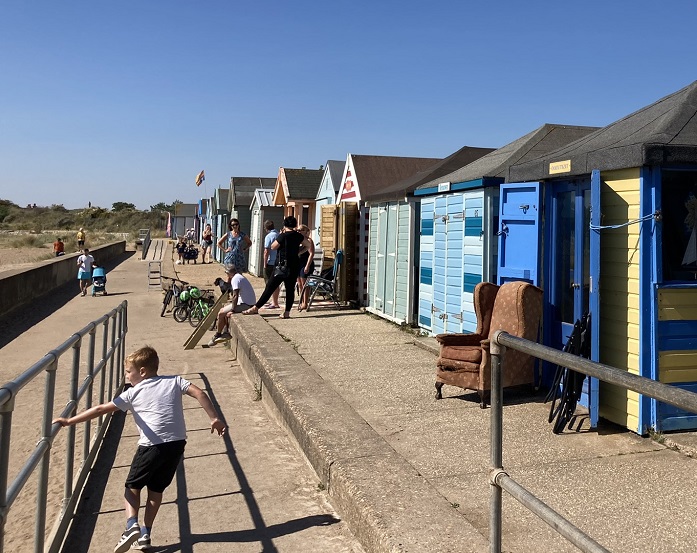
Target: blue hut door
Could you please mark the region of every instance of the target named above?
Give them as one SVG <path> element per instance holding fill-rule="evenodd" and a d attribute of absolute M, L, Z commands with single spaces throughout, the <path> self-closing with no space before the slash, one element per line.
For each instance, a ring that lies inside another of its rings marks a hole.
<path fill-rule="evenodd" d="M 420 240 L 420 246 L 418 276 L 418 325 L 427 330 L 432 330 L 433 279 L 434 253 L 434 198 L 426 198 L 421 201 Z"/>
<path fill-rule="evenodd" d="M 448 253 L 447 249 L 448 209 L 448 196 L 440 196 L 435 198 L 434 221 L 433 279 L 432 330 L 434 334 L 444 333 L 446 326 L 445 320 L 447 316 L 446 308 L 447 290 Z"/>
<path fill-rule="evenodd" d="M 523 280 L 539 286 L 539 279 L 538 275 L 540 234 L 539 226 L 540 208 L 540 186 L 538 182 L 532 183 L 513 183 L 500 185 L 499 221 L 500 228 L 498 234 L 499 238 L 498 251 L 497 275 L 498 285 L 513 280 Z"/>
<path fill-rule="evenodd" d="M 590 276 L 589 307 L 591 315 L 591 360 L 598 362 L 600 358 L 599 354 L 600 298 L 599 290 L 600 274 L 600 233 L 597 229 L 601 223 L 601 200 L 600 171 L 594 170 L 591 175 L 591 207 L 590 222 L 592 227 L 596 227 L 596 230 L 590 229 Z M 597 378 L 587 377 L 584 387 L 584 393 L 586 397 L 582 398 L 582 404 L 587 406 L 590 414 L 590 424 L 592 428 L 597 427 L 599 416 L 599 382 Z"/>
<path fill-rule="evenodd" d="M 591 237 L 590 233 L 591 201 L 592 196 L 590 182 L 584 179 L 556 184 L 550 187 L 550 212 L 549 285 L 546 291 L 547 303 L 550 308 L 548 321 L 550 321 L 548 338 L 551 346 L 561 350 L 572 332 L 575 322 L 590 310 L 591 274 Z M 597 424 L 597 396 L 598 382 L 586 379 L 580 404 L 591 409 L 591 425 Z M 591 317 L 591 324 L 595 323 Z"/>

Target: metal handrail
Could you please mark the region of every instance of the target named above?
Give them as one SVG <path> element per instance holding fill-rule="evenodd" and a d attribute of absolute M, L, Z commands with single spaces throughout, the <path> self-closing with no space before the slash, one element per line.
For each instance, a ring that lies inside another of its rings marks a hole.
<path fill-rule="evenodd" d="M 141 260 L 146 258 L 151 241 L 151 228 L 145 229 L 139 229 L 139 240 L 142 245 L 142 249 Z"/>
<path fill-rule="evenodd" d="M 501 553 L 502 519 L 502 490 L 504 490 L 582 551 L 593 553 L 608 553 L 610 552 L 511 478 L 503 469 L 502 458 L 503 446 L 502 359 L 507 348 L 525 353 L 533 357 L 559 365 L 598 379 L 645 395 L 693 413 L 697 413 L 697 394 L 624 371 L 618 368 L 591 361 L 584 358 L 508 334 L 500 330 L 495 332 L 490 342 L 491 364 L 490 472 L 489 481 L 491 485 L 490 504 L 490 553 Z"/>
<path fill-rule="evenodd" d="M 97 399 L 100 403 L 123 387 L 124 379 L 120 368 L 125 357 L 125 339 L 127 331 L 127 301 L 123 301 L 119 306 L 85 326 L 14 379 L 0 387 L 0 553 L 4 551 L 6 523 L 8 512 L 31 476 L 38 470 L 37 506 L 35 518 L 34 553 L 57 552 L 60 548 L 75 510 L 78 499 L 111 418 L 111 414 L 98 418 L 95 433 L 92 438 L 90 422 L 86 423 L 83 439 L 82 458 L 78 472 L 74 475 L 76 437 L 74 425 L 67 428 L 63 501 L 61 510 L 47 539 L 46 526 L 51 450 L 60 425 L 53 425 L 58 363 L 62 355 L 72 351 L 69 398 L 60 416 L 69 416 L 75 412 L 81 399 L 85 398 L 85 406 L 89 408 L 93 401 L 95 377 L 99 376 Z M 9 465 L 12 440 L 12 418 L 16 400 L 24 387 L 45 372 L 46 376 L 40 439 L 12 482 L 8 485 Z M 100 325 L 102 330 L 101 358 L 95 363 L 96 335 Z M 87 366 L 87 374 L 82 383 L 78 383 L 81 364 Z M 82 342 L 88 336 L 87 359 L 82 359 Z"/>

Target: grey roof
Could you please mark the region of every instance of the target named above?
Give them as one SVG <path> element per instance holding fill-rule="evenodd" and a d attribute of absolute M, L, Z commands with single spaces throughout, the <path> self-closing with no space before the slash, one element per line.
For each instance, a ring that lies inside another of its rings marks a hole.
<path fill-rule="evenodd" d="M 371 201 L 374 196 L 381 192 L 384 188 L 409 177 L 422 170 L 442 160 L 438 158 L 427 158 L 357 155 L 351 155 L 354 170 L 362 201 Z"/>
<path fill-rule="evenodd" d="M 255 190 L 259 188 L 274 188 L 276 180 L 275 178 L 253 177 L 231 177 L 230 182 L 230 191 L 232 195 L 230 199 L 232 209 L 240 205 L 248 206 L 251 205 Z"/>
<path fill-rule="evenodd" d="M 334 189 L 335 194 L 339 192 L 341 185 L 345 166 L 347 162 L 343 161 L 329 160 L 327 163 L 327 167 Z"/>
<path fill-rule="evenodd" d="M 511 166 L 509 180 L 540 180 L 549 177 L 549 165 L 553 162 L 571 160 L 571 171 L 557 176 L 572 176 L 589 174 L 593 170 L 610 170 L 673 163 L 697 164 L 697 80 L 686 87 L 605 127 L 570 144 L 530 162 Z"/>
<path fill-rule="evenodd" d="M 259 188 L 254 191 L 254 196 L 252 201 L 250 205 L 250 210 L 255 203 L 261 207 L 265 207 L 274 206 L 273 201 L 273 195 L 274 189 L 263 189 Z"/>
<path fill-rule="evenodd" d="M 176 217 L 195 217 L 198 213 L 198 204 L 192 204 L 182 203 L 175 206 L 174 215 Z"/>
<path fill-rule="evenodd" d="M 569 143 L 598 129 L 597 127 L 570 126 L 550 124 L 545 124 L 533 131 L 498 149 L 448 174 L 425 183 L 418 189 L 431 188 L 442 182 L 460 183 L 489 177 L 506 179 L 510 165 L 525 160 L 534 159 L 561 146 Z"/>
<path fill-rule="evenodd" d="M 283 168 L 288 189 L 288 198 L 285 200 L 295 200 L 306 199 L 314 201 L 321 185 L 324 169 L 307 169 L 303 168 L 299 169 Z"/>
<path fill-rule="evenodd" d="M 487 148 L 464 146 L 453 154 L 404 179 L 383 188 L 374 194 L 370 196 L 369 201 L 373 202 L 388 201 L 401 199 L 421 185 L 434 179 L 442 182 L 441 176 L 449 173 L 454 170 L 472 162 L 477 159 L 493 151 L 493 148 Z"/>

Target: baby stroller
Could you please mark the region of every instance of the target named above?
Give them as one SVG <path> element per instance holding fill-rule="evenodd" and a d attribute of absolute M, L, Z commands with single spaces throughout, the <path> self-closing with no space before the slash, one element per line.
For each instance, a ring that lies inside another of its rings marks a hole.
<path fill-rule="evenodd" d="M 188 245 L 183 253 L 183 257 L 186 261 L 193 260 L 195 264 L 198 257 L 199 252 L 197 247 L 193 245 Z"/>
<path fill-rule="evenodd" d="M 99 292 L 103 293 L 103 295 L 108 295 L 106 288 L 106 283 L 107 281 L 105 271 L 102 267 L 94 267 L 92 274 L 92 296 L 94 296 Z"/>

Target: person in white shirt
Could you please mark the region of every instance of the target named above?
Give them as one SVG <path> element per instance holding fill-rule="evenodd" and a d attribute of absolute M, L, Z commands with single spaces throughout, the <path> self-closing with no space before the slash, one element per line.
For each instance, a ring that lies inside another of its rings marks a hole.
<path fill-rule="evenodd" d="M 91 281 L 92 269 L 95 261 L 93 256 L 89 252 L 89 248 L 84 248 L 83 253 L 77 258 L 78 274 L 77 279 L 79 280 L 81 296 L 85 297 Z"/>
<path fill-rule="evenodd" d="M 158 376 L 159 360 L 157 351 L 147 345 L 130 354 L 125 360 L 125 378 L 132 385 L 111 401 L 93 407 L 71 417 L 54 419 L 52 424 L 59 424 L 63 427 L 87 421 L 118 410 L 131 412 L 139 433 L 138 447 L 126 479 L 124 496 L 127 521 L 125 529 L 114 549 L 114 553 L 125 553 L 131 549 L 142 550 L 150 548 L 152 527 L 163 498 L 163 492 L 172 482 L 186 445 L 186 429 L 182 399 L 185 394 L 196 399 L 210 419 L 210 431 L 222 436 L 226 433 L 227 427 L 205 391 L 180 376 Z M 147 486 L 148 494 L 142 527 L 138 524 L 141 490 Z"/>
<path fill-rule="evenodd" d="M 251 284 L 241 273 L 237 272 L 235 265 L 229 264 L 225 264 L 225 271 L 230 288 L 230 302 L 223 307 L 218 314 L 216 332 L 208 344 L 209 346 L 213 346 L 220 339 L 231 339 L 230 333 L 225 330 L 228 323 L 228 317 L 233 313 L 239 313 L 252 307 L 256 302 L 256 296 L 253 288 Z"/>

